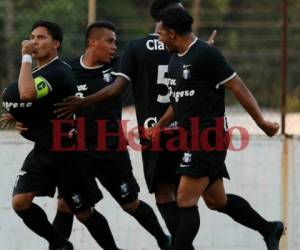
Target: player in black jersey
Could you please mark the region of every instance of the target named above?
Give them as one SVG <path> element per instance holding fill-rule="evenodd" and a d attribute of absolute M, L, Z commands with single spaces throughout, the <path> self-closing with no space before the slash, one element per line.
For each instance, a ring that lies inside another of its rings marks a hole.
<path fill-rule="evenodd" d="M 58 24 L 46 21 L 38 21 L 33 24 L 30 40 L 22 41 L 22 63 L 18 81 L 8 86 L 3 95 L 3 103 L 8 112 L 13 115 L 15 119 L 25 124 L 27 130 L 22 132 L 23 136 L 35 143 L 34 148 L 26 158 L 18 176 L 14 187 L 12 205 L 16 212 L 30 229 L 49 242 L 49 249 L 72 250 L 72 244 L 54 230 L 45 213 L 33 200 L 37 196 L 54 196 L 55 186 L 59 188 L 63 197 L 73 213 L 88 229 L 100 245 L 106 249 L 117 249 L 106 220 L 102 215 L 92 208 L 102 197 L 92 174 L 82 168 L 86 163 L 86 158 L 76 152 L 65 152 L 52 150 L 53 143 L 52 120 L 56 118 L 53 114 L 54 103 L 60 101 L 65 97 L 76 93 L 75 79 L 71 68 L 58 58 L 58 51 L 61 45 L 63 34 Z M 74 144 L 68 138 L 64 138 L 61 143 L 65 146 Z M 32 71 L 32 57 L 36 59 L 37 67 Z M 64 128 L 64 132 L 68 131 L 69 128 Z"/>
<path fill-rule="evenodd" d="M 125 137 L 122 130 L 121 123 L 121 96 L 119 95 L 111 99 L 106 101 L 88 106 L 77 112 L 78 119 L 84 118 L 85 124 L 85 143 L 87 150 L 85 153 L 90 159 L 90 163 L 86 167 L 92 170 L 94 174 L 124 210 L 132 216 L 151 234 L 155 237 L 161 249 L 170 249 L 170 241 L 161 228 L 154 212 L 150 206 L 144 202 L 138 199 L 139 187 L 133 174 L 131 164 L 126 146 Z M 89 26 L 86 33 L 86 46 L 85 53 L 81 56 L 69 62 L 75 75 L 77 82 L 77 96 L 82 97 L 87 97 L 112 84 L 115 77 L 115 73 L 118 63 L 118 58 L 113 58 L 117 50 L 115 28 L 111 23 L 104 21 L 98 21 Z M 59 231 L 63 232 L 66 237 L 70 236 L 72 225 L 72 217 L 68 216 L 68 209 L 64 204 L 63 200 L 59 200 L 58 211 L 54 223 L 55 228 Z M 106 128 L 101 132 L 97 129 L 101 122 Z M 101 139 L 98 135 L 110 134 Z M 103 144 L 100 150 L 99 143 Z"/>
<path fill-rule="evenodd" d="M 171 55 L 163 44 L 158 39 L 156 32 L 142 38 L 129 42 L 120 61 L 120 65 L 116 73 L 117 77 L 114 83 L 94 94 L 81 99 L 72 98 L 67 98 L 67 102 L 60 105 L 62 108 L 58 110 L 64 115 L 72 112 L 81 106 L 86 107 L 111 98 L 123 92 L 127 85 L 131 82 L 135 103 L 138 125 L 147 128 L 153 126 L 165 112 L 170 102 L 170 97 L 168 93 L 167 72 L 167 66 Z M 157 205 L 171 235 L 173 236 L 176 222 L 175 184 L 177 181 L 176 166 L 180 163 L 182 152 L 169 152 L 166 148 L 165 142 L 177 135 L 176 126 L 176 121 L 168 129 L 170 134 L 162 136 L 161 151 L 156 151 L 150 150 L 152 144 L 147 140 L 141 137 L 141 142 L 142 146 L 148 146 L 149 150 L 143 150 L 142 155 L 145 178 L 150 193 L 154 192 Z M 179 0 L 157 0 L 152 3 L 151 10 L 151 15 L 155 21 L 159 21 L 159 12 L 166 8 L 182 6 Z M 209 41 L 213 43 L 213 35 Z"/>
<path fill-rule="evenodd" d="M 148 136 L 153 137 L 174 119 L 178 120 L 179 125 L 186 133 L 180 138 L 188 142 L 188 149 L 184 154 L 181 164 L 177 167 L 177 173 L 181 175 L 177 196 L 177 202 L 179 209 L 179 217 L 174 244 L 174 250 L 193 249 L 192 243 L 198 231 L 200 224 L 199 212 L 197 206 L 198 200 L 202 196 L 207 206 L 212 209 L 227 214 L 239 223 L 257 231 L 263 236 L 268 249 L 279 250 L 279 242 L 284 230 L 283 222 L 268 222 L 252 209 L 247 201 L 236 195 L 225 193 L 222 177 L 229 178 L 225 164 L 226 153 L 228 144 L 224 119 L 225 111 L 224 99 L 225 95 L 225 89 L 232 91 L 234 95 L 251 116 L 259 127 L 269 136 L 275 135 L 279 128 L 278 124 L 265 120 L 258 105 L 251 93 L 240 78 L 226 62 L 220 51 L 207 45 L 207 43 L 201 41 L 190 31 L 193 20 L 189 13 L 181 8 L 173 8 L 162 12 L 158 28 L 159 38 L 173 54 L 169 64 L 169 86 L 171 97 L 171 105 L 166 113 L 158 122 L 155 127 L 148 130 Z M 195 138 L 200 145 L 193 144 Z"/>

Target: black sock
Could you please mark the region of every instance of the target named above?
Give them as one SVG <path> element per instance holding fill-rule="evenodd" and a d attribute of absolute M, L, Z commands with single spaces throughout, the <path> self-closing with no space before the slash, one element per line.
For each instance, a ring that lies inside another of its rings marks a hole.
<path fill-rule="evenodd" d="M 171 202 L 162 204 L 157 204 L 157 206 L 160 212 L 172 237 L 174 238 L 178 221 L 178 209 L 176 201 L 173 201 L 175 202 Z"/>
<path fill-rule="evenodd" d="M 71 234 L 73 222 L 73 214 L 59 211 L 58 210 L 52 224 L 55 231 L 65 238 L 68 240 Z"/>
<path fill-rule="evenodd" d="M 47 216 L 43 209 L 42 209 L 37 205 L 33 203 L 32 203 L 30 207 L 22 211 L 16 213 L 22 218 L 22 219 L 27 227 L 28 227 L 34 232 L 40 236 L 44 238 L 52 245 L 57 247 L 63 245 L 64 241 L 63 237 L 62 237 L 57 233 L 55 231 L 53 227 L 49 221 L 48 222 Z"/>
<path fill-rule="evenodd" d="M 200 217 L 199 213 L 198 208 L 197 206 L 191 206 L 193 207 L 179 208 L 178 207 L 179 215 L 179 219 L 177 227 L 176 234 L 174 241 L 173 250 L 190 250 L 194 249 L 193 244 L 192 244 L 199 230 L 200 224 Z"/>
<path fill-rule="evenodd" d="M 99 245 L 105 250 L 116 250 L 118 249 L 115 242 L 108 223 L 104 216 L 98 212 L 94 209 L 92 215 L 86 220 L 82 222 L 87 228 L 88 229 L 90 233 Z"/>
<path fill-rule="evenodd" d="M 168 240 L 166 235 L 162 229 L 155 214 L 153 210 L 149 205 L 142 201 L 140 201 L 140 203 L 138 207 L 135 212 L 131 214 L 150 234 L 154 236 L 157 241 L 159 246 L 161 247 L 165 245 L 166 244 L 166 240 Z"/>
<path fill-rule="evenodd" d="M 234 220 L 239 223 L 247 227 L 257 231 L 261 233 L 264 236 L 269 234 L 270 223 L 260 216 L 250 205 L 246 200 L 239 196 L 231 194 L 227 194 L 227 196 L 228 200 L 226 206 L 224 208 L 217 210 L 220 212 L 224 213 L 228 215 Z"/>

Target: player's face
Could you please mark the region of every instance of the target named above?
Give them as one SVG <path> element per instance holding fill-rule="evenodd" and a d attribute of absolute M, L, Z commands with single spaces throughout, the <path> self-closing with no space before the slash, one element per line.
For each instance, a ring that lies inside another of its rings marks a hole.
<path fill-rule="evenodd" d="M 172 53 L 178 51 L 176 50 L 175 41 L 175 37 L 174 32 L 173 32 L 169 29 L 163 26 L 163 23 L 160 21 L 157 25 L 157 32 L 159 36 L 159 40 L 164 43 L 169 51 L 172 52 Z"/>
<path fill-rule="evenodd" d="M 45 27 L 37 27 L 37 28 L 33 30 L 31 34 L 31 38 L 30 38 L 33 43 L 33 52 L 32 56 L 37 59 L 52 57 L 57 51 L 60 45 L 59 41 L 54 40 Z"/>
<path fill-rule="evenodd" d="M 117 50 L 116 41 L 116 35 L 114 31 L 107 29 L 102 29 L 101 34 L 101 36 L 94 41 L 94 54 L 97 58 L 97 60 L 103 64 L 108 63 L 110 63 L 113 58 L 115 55 Z"/>

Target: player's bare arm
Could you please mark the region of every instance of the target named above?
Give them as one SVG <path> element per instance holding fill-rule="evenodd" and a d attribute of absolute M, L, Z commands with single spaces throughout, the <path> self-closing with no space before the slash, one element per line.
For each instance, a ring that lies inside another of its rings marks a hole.
<path fill-rule="evenodd" d="M 207 42 L 210 46 L 213 46 L 215 41 L 215 38 L 218 32 L 216 31 L 218 30 L 214 30 L 208 39 Z"/>
<path fill-rule="evenodd" d="M 30 61 L 31 56 L 34 50 L 33 41 L 28 40 L 24 40 L 22 43 L 22 63 L 19 76 L 18 83 L 20 95 L 20 99 L 23 101 L 27 101 L 34 100 L 36 97 L 36 91 L 34 81 L 32 74 L 32 64 Z"/>
<path fill-rule="evenodd" d="M 264 119 L 260 108 L 254 97 L 250 91 L 239 76 L 236 76 L 231 80 L 227 82 L 224 86 L 228 89 L 234 94 L 236 98 L 250 115 L 259 127 L 269 136 L 273 136 L 278 132 L 279 128 L 279 124 L 275 122 L 271 122 Z"/>
<path fill-rule="evenodd" d="M 118 76 L 115 80 L 113 84 L 110 85 L 91 95 L 81 98 L 74 96 L 67 97 L 64 101 L 65 102 L 55 104 L 55 108 L 54 112 L 57 116 L 59 118 L 63 117 L 67 119 L 71 117 L 73 113 L 74 113 L 79 110 L 92 104 L 100 102 L 121 94 L 129 83 L 127 79 L 121 76 Z"/>

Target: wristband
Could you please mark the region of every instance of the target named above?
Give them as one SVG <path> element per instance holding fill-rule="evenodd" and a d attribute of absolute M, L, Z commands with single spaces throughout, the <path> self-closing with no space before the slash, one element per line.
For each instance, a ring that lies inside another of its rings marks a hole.
<path fill-rule="evenodd" d="M 32 56 L 28 54 L 24 54 L 22 57 L 22 63 L 31 63 L 32 65 Z"/>

